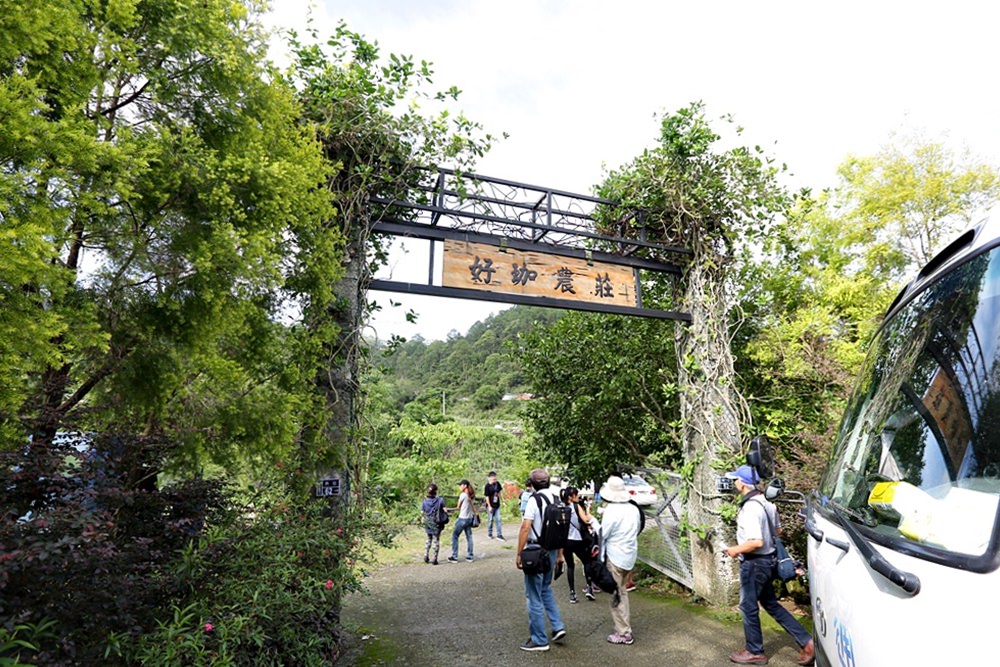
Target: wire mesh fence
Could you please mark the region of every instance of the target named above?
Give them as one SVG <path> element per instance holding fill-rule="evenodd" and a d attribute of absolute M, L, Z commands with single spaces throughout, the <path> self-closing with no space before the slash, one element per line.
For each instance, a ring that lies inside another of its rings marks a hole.
<path fill-rule="evenodd" d="M 639 559 L 684 586 L 693 587 L 693 578 L 689 537 L 682 529 L 684 512 L 683 493 L 683 480 L 679 474 L 653 468 L 630 468 L 621 472 L 639 476 L 656 491 L 648 494 L 639 501 L 646 517 L 645 528 L 639 538 Z"/>

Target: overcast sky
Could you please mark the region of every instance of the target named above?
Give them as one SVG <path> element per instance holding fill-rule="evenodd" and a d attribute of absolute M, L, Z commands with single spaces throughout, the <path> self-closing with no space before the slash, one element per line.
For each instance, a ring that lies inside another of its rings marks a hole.
<path fill-rule="evenodd" d="M 873 155 L 894 133 L 923 133 L 1000 165 L 1000 89 L 997 85 L 1000 4 L 982 1 L 769 1 L 509 0 L 274 0 L 273 23 L 302 29 L 310 5 L 321 36 L 330 34 L 339 19 L 380 46 L 383 53 L 407 54 L 433 63 L 435 87 L 462 89 L 459 108 L 493 134 L 509 133 L 478 165 L 481 174 L 588 194 L 607 169 L 617 168 L 656 143 L 657 115 L 702 100 L 711 119 L 730 113 L 745 130 L 745 144 L 759 144 L 790 168 L 789 186 L 819 189 L 835 184 L 836 168 L 850 154 Z M 453 329 L 464 335 L 471 325 L 499 309 L 497 304 L 372 292 L 371 296 L 385 308 L 373 321 L 376 335 L 442 339 Z M 418 282 L 427 274 L 424 242 L 395 254 L 393 264 L 381 277 Z M 420 315 L 416 326 L 405 323 L 405 311 L 413 309 Z"/>

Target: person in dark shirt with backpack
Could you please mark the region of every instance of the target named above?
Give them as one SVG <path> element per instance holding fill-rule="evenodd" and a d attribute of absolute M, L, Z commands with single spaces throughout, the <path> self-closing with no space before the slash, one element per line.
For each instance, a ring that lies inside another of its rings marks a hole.
<path fill-rule="evenodd" d="M 428 488 L 426 496 L 422 503 L 421 509 L 426 535 L 424 562 L 437 565 L 440 545 L 440 537 L 444 524 L 439 522 L 443 515 L 446 520 L 448 515 L 444 512 L 445 504 L 443 499 L 437 496 L 438 486 L 432 482 Z M 433 562 L 430 558 L 430 553 L 433 546 Z"/>
<path fill-rule="evenodd" d="M 484 497 L 486 501 L 487 517 L 487 531 L 489 539 L 493 539 L 493 535 L 494 523 L 496 528 L 496 537 L 501 541 L 505 541 L 502 531 L 502 495 L 503 487 L 497 480 L 497 475 L 495 471 L 490 471 L 488 475 L 488 482 L 484 488 Z"/>

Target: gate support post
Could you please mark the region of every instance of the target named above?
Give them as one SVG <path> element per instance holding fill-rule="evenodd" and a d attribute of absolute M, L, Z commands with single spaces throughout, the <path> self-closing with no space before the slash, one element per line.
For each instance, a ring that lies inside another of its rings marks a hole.
<path fill-rule="evenodd" d="M 720 256 L 698 257 L 697 251 L 685 277 L 684 307 L 693 319 L 688 327 L 677 327 L 678 380 L 681 387 L 681 410 L 686 468 L 692 471 L 687 506 L 689 524 L 695 528 L 691 536 L 693 591 L 716 606 L 732 606 L 739 600 L 739 574 L 737 564 L 723 552 L 733 541 L 733 530 L 722 521 L 721 508 L 727 500 L 717 492 L 718 470 L 711 465 L 716 461 L 733 458 L 741 449 L 740 418 L 742 400 L 734 386 L 735 377 L 728 327 L 728 304 L 723 280 L 725 260 Z"/>

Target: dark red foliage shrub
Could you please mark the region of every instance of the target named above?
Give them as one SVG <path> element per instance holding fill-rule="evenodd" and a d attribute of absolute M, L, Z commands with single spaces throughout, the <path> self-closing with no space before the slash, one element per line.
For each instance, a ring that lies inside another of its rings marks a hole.
<path fill-rule="evenodd" d="M 182 548 L 199 534 L 208 516 L 222 511 L 223 497 L 219 483 L 196 480 L 158 490 L 156 477 L 169 443 L 153 438 L 79 434 L 56 438 L 54 445 L 27 447 L 0 457 L 0 623 L 10 628 L 19 623 L 54 619 L 58 640 L 45 645 L 35 661 L 49 665 L 107 664 L 103 647 L 109 632 L 138 632 L 155 627 L 154 615 L 173 597 L 177 584 L 168 573 Z"/>

